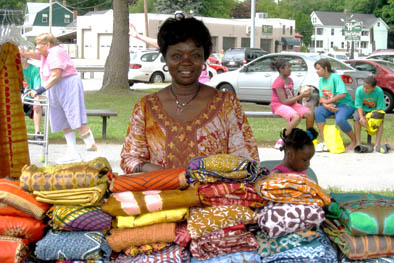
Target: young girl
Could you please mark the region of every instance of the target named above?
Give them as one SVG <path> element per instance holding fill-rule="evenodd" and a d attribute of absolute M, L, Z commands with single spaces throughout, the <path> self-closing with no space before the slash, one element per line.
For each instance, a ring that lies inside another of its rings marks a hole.
<path fill-rule="evenodd" d="M 281 137 L 284 142 L 283 148 L 279 149 L 284 151 L 284 157 L 283 161 L 272 169 L 271 173 L 293 173 L 303 175 L 307 174 L 306 170 L 310 165 L 310 159 L 314 156 L 315 150 L 314 146 L 313 141 L 318 135 L 317 131 L 312 127 L 305 132 L 304 130 L 297 128 L 292 129 L 291 133 L 287 136 L 285 131 L 282 132 Z"/>
<path fill-rule="evenodd" d="M 272 98 L 270 106 L 273 113 L 279 115 L 289 121 L 288 123 L 285 136 L 289 135 L 293 129 L 299 124 L 302 118 L 306 118 L 306 129 L 313 127 L 314 119 L 314 114 L 309 108 L 296 102 L 304 98 L 310 97 L 310 90 L 307 90 L 297 96 L 294 95 L 293 86 L 293 80 L 289 77 L 291 73 L 291 66 L 289 62 L 282 58 L 280 58 L 275 61 L 271 62 L 271 68 L 278 71 L 279 75 L 272 84 Z M 274 147 L 278 149 L 283 145 L 283 140 L 279 139 Z"/>

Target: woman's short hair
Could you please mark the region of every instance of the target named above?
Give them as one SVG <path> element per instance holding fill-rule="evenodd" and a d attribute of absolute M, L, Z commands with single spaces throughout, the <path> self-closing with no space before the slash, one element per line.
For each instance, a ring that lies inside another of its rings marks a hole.
<path fill-rule="evenodd" d="M 289 64 L 289 61 L 283 58 L 278 58 L 277 60 L 273 61 L 271 61 L 270 65 L 271 69 L 276 70 L 279 72 L 281 68 L 282 69 L 288 62 Z"/>
<path fill-rule="evenodd" d="M 328 72 L 333 73 L 336 71 L 332 69 L 331 64 L 329 60 L 325 58 L 323 58 L 315 62 L 314 66 L 316 67 L 316 65 L 320 65 L 322 68 L 326 68 Z"/>
<path fill-rule="evenodd" d="M 55 46 L 60 44 L 56 37 L 49 33 L 43 33 L 39 35 L 35 38 L 35 39 L 37 43 L 50 44 L 50 46 Z"/>
<path fill-rule="evenodd" d="M 377 81 L 375 76 L 368 76 L 368 77 L 364 79 L 364 83 L 365 83 L 373 87 L 375 87 L 377 85 Z"/>
<path fill-rule="evenodd" d="M 198 47 L 202 46 L 204 50 L 204 60 L 207 60 L 212 51 L 212 41 L 210 33 L 208 29 L 202 21 L 198 20 L 193 17 L 183 17 L 179 18 L 168 18 L 162 25 L 159 30 L 158 37 L 158 43 L 160 51 L 165 58 L 167 51 L 169 45 L 174 45 L 178 43 L 183 42 L 189 39 L 192 39 Z"/>

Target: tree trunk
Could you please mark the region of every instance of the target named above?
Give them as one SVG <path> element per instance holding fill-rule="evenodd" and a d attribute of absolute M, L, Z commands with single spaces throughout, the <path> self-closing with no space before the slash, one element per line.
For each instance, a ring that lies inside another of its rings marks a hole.
<path fill-rule="evenodd" d="M 113 34 L 111 47 L 105 64 L 105 68 L 102 91 L 107 92 L 116 89 L 128 89 L 129 87 L 128 81 L 129 59 L 129 23 L 128 0 L 113 0 Z"/>

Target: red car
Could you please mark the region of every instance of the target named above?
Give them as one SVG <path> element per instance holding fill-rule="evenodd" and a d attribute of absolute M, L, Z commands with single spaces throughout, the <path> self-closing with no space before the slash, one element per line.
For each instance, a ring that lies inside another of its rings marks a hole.
<path fill-rule="evenodd" d="M 212 56 L 210 56 L 207 61 L 208 65 L 212 68 L 216 70 L 217 74 L 223 73 L 228 71 L 227 67 L 223 66 L 220 61 L 216 57 Z"/>
<path fill-rule="evenodd" d="M 392 112 L 394 105 L 394 63 L 388 62 L 389 61 L 366 59 L 353 59 L 351 60 L 346 60 L 345 62 L 354 68 L 361 71 L 365 71 L 369 72 L 375 76 L 377 80 L 377 86 L 381 87 L 384 92 L 384 96 L 386 107 L 386 112 Z"/>

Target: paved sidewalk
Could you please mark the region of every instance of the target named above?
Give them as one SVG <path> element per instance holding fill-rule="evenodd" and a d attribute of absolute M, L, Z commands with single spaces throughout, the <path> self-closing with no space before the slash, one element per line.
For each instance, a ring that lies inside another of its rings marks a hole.
<path fill-rule="evenodd" d="M 325 188 L 332 187 L 338 188 L 342 190 L 389 190 L 394 191 L 394 151 L 387 154 L 373 153 L 358 154 L 351 152 L 340 154 L 333 154 L 326 152 L 324 153 L 316 153 L 311 162 L 311 167 L 317 175 L 320 185 Z M 95 153 L 88 152 L 84 149 L 84 145 L 78 145 L 78 150 L 84 160 L 89 160 L 99 156 L 106 157 L 109 161 L 112 167 L 113 171 L 119 174 L 123 173 L 120 167 L 120 152 L 123 145 L 105 144 L 98 144 L 99 151 Z M 56 160 L 64 154 L 66 150 L 66 144 L 49 144 L 48 164 L 54 164 Z M 283 159 L 283 152 L 272 148 L 259 148 L 260 160 L 278 160 Z M 38 165 L 44 165 L 40 162 L 42 154 L 42 146 L 29 144 L 31 163 Z"/>

